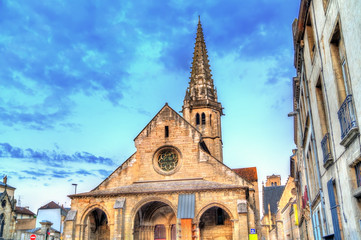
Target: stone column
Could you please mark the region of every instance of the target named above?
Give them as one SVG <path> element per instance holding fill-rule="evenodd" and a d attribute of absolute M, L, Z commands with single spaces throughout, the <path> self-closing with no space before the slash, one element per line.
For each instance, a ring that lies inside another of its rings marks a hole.
<path fill-rule="evenodd" d="M 114 223 L 111 223 L 111 225 L 108 221 L 109 233 L 109 239 L 114 239 L 115 235 L 115 227 Z"/>
<path fill-rule="evenodd" d="M 49 237 L 47 233 L 48 233 L 48 231 L 50 232 L 51 227 L 53 224 L 52 222 L 48 221 L 42 221 L 41 223 L 40 221 L 41 227 L 41 233 L 44 237 L 44 240 L 47 239 L 49 239 Z"/>
<path fill-rule="evenodd" d="M 166 238 L 167 240 L 171 239 L 171 225 L 167 225 L 165 226 L 166 232 Z"/>
<path fill-rule="evenodd" d="M 176 238 L 177 240 L 181 240 L 181 219 L 177 218 L 176 227 Z"/>
<path fill-rule="evenodd" d="M 87 226 L 86 224 L 76 224 L 75 233 L 75 240 L 83 240 L 85 235 L 85 233 Z"/>
<path fill-rule="evenodd" d="M 195 222 L 194 224 L 196 228 L 195 231 L 195 233 L 196 239 L 200 239 L 200 233 L 199 222 Z M 233 223 L 232 224 L 233 226 Z"/>

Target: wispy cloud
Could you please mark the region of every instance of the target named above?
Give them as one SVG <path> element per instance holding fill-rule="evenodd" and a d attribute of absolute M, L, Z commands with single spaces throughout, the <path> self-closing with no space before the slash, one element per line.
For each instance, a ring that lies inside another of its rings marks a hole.
<path fill-rule="evenodd" d="M 65 164 L 70 163 L 76 163 L 99 164 L 107 166 L 116 166 L 112 159 L 94 155 L 90 153 L 86 152 L 77 152 L 71 155 L 56 152 L 55 150 L 51 151 L 41 151 L 30 149 L 32 148 L 23 149 L 13 146 L 8 143 L 0 143 L 0 158 L 13 158 L 26 159 L 27 162 L 40 163 L 38 164 L 54 167 L 64 167 Z"/>
<path fill-rule="evenodd" d="M 276 55 L 291 43 L 284 41 L 283 31 L 292 26 L 285 20 L 293 13 L 282 0 L 268 1 L 244 1 L 230 0 L 225 5 L 222 1 L 190 2 L 150 2 L 145 0 L 135 1 L 116 1 L 111 4 L 82 0 L 72 4 L 62 1 L 30 1 L 19 3 L 15 1 L 5 1 L 0 6 L 0 58 L 0 88 L 6 88 L 9 94 L 0 98 L 0 121 L 7 126 L 14 126 L 18 125 L 37 130 L 56 128 L 59 124 L 64 127 L 73 127 L 75 123 L 69 121 L 76 103 L 72 99 L 74 95 L 79 93 L 89 96 L 98 95 L 116 106 L 120 105 L 131 78 L 128 69 L 146 54 L 150 60 L 164 66 L 171 71 L 182 72 L 189 70 L 196 28 L 197 15 L 201 15 L 208 47 L 215 54 L 221 55 L 231 51 L 236 53 L 242 58 L 255 58 Z M 144 43 L 148 43 L 148 48 L 144 48 Z"/>

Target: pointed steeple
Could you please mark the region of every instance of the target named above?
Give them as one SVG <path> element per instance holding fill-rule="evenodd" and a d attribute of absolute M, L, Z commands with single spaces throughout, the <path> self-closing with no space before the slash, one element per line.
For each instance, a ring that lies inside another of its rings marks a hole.
<path fill-rule="evenodd" d="M 197 106 L 210 107 L 216 110 L 220 111 L 222 116 L 222 109 L 221 105 L 218 101 L 217 96 L 217 92 L 214 86 L 205 42 L 201 22 L 199 17 L 197 29 L 196 40 L 194 49 L 190 80 L 189 83 L 184 100 L 184 107 L 193 107 Z"/>
<path fill-rule="evenodd" d="M 189 93 L 189 97 L 193 100 L 206 100 L 217 101 L 217 97 L 213 82 L 211 71 L 208 58 L 207 51 L 202 28 L 201 22 L 199 17 L 197 29 L 196 40 L 194 50 L 189 86 L 187 90 Z"/>
<path fill-rule="evenodd" d="M 222 104 L 218 102 L 216 89 L 215 89 L 213 81 L 205 42 L 201 23 L 199 18 L 197 29 L 196 40 L 194 49 L 190 80 L 188 88 L 187 88 L 182 109 L 183 117 L 194 126 L 202 133 L 202 138 L 212 156 L 213 156 L 221 162 L 223 158 L 222 149 L 221 124 L 221 117 L 223 114 Z"/>

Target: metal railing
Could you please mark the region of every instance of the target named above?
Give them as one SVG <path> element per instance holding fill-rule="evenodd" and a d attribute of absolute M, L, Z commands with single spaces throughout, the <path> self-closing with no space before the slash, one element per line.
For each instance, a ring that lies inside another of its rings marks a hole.
<path fill-rule="evenodd" d="M 325 164 L 328 160 L 332 158 L 330 148 L 330 144 L 329 133 L 326 133 L 321 142 L 321 146 L 323 154 L 323 163 Z"/>
<path fill-rule="evenodd" d="M 349 133 L 353 128 L 357 128 L 356 116 L 355 116 L 353 104 L 352 99 L 352 94 L 348 95 L 338 111 L 338 117 L 340 122 L 341 132 L 341 140 L 343 140 Z"/>

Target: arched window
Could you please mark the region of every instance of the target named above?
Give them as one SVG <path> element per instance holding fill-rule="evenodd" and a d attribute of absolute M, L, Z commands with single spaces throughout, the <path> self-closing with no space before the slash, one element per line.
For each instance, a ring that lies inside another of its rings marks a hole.
<path fill-rule="evenodd" d="M 154 239 L 157 240 L 161 240 L 166 239 L 166 230 L 164 225 L 156 225 L 154 229 Z"/>
<path fill-rule="evenodd" d="M 199 125 L 200 123 L 200 116 L 197 112 L 196 117 L 196 125 Z"/>
<path fill-rule="evenodd" d="M 206 123 L 206 118 L 205 113 L 202 113 L 202 125 L 205 125 Z"/>
<path fill-rule="evenodd" d="M 4 214 L 3 212 L 0 216 L 0 237 L 3 237 L 4 227 L 5 223 L 5 219 Z"/>

